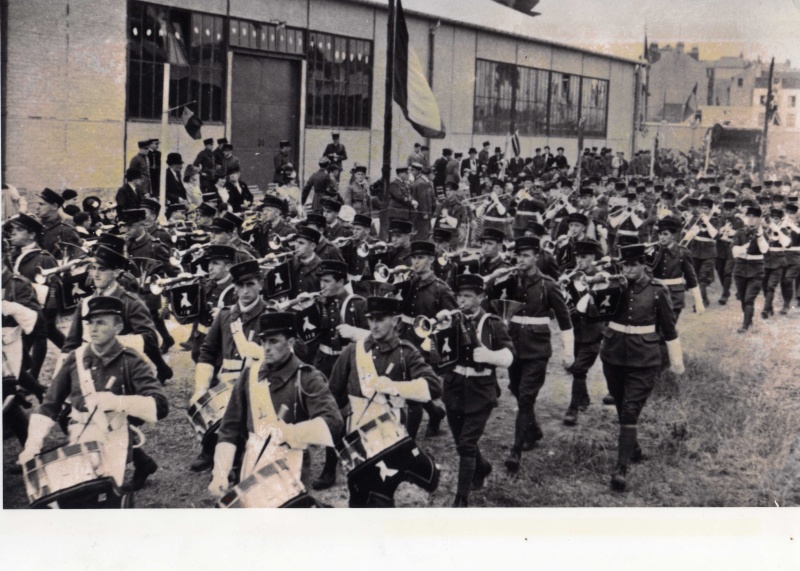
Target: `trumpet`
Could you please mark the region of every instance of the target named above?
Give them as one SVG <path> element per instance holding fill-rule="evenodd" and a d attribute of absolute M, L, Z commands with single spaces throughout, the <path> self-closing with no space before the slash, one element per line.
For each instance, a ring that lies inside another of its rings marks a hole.
<path fill-rule="evenodd" d="M 382 241 L 381 241 L 370 244 L 366 242 L 361 243 L 357 248 L 357 256 L 364 258 L 368 257 L 372 253 L 381 253 L 388 252 L 393 246 Z"/>
<path fill-rule="evenodd" d="M 91 263 L 89 258 L 81 258 L 53 268 L 47 269 L 38 268 L 34 280 L 38 285 L 44 285 L 49 277 L 55 275 L 66 272 L 74 268 Z"/>
<path fill-rule="evenodd" d="M 331 241 L 332 244 L 339 248 L 343 247 L 349 244 L 355 237 L 355 236 L 344 237 L 344 236 L 335 239 Z"/>
<path fill-rule="evenodd" d="M 281 302 L 274 303 L 272 307 L 278 311 L 285 311 L 297 305 L 308 302 L 315 301 L 320 297 L 320 293 L 316 292 L 310 293 L 306 292 L 298 295 L 296 298 Z"/>
<path fill-rule="evenodd" d="M 190 281 L 197 278 L 198 276 L 188 273 L 182 273 L 177 276 L 172 278 L 159 278 L 151 282 L 149 286 L 150 291 L 155 295 L 159 295 L 166 289 L 183 282 Z"/>
<path fill-rule="evenodd" d="M 504 278 L 516 273 L 520 271 L 519 266 L 514 266 L 509 268 L 501 268 L 485 276 L 484 277 L 484 282 L 487 283 L 492 280 L 499 280 L 499 278 Z"/>
<path fill-rule="evenodd" d="M 290 258 L 294 256 L 294 252 L 282 252 L 284 253 L 272 254 L 268 254 L 264 257 L 257 260 L 260 266 L 266 266 L 268 265 L 273 266 L 278 265 L 285 262 Z"/>
<path fill-rule="evenodd" d="M 279 250 L 287 244 L 291 242 L 296 238 L 297 234 L 295 233 L 282 237 L 278 235 L 274 235 L 269 239 L 268 244 L 271 250 Z"/>
<path fill-rule="evenodd" d="M 458 257 L 463 261 L 473 260 L 479 257 L 481 252 L 481 248 L 467 248 L 465 247 L 458 250 L 450 252 L 443 252 L 438 258 L 439 265 L 445 265 L 449 259 Z"/>
<path fill-rule="evenodd" d="M 184 250 L 179 250 L 175 249 L 170 259 L 170 265 L 181 267 L 181 260 L 187 255 L 199 251 L 207 246 L 207 244 L 195 244 Z"/>
<path fill-rule="evenodd" d="M 407 266 L 398 266 L 394 268 L 390 268 L 384 264 L 377 264 L 373 276 L 376 281 L 384 283 L 388 282 L 391 276 L 409 272 L 412 270 Z"/>
<path fill-rule="evenodd" d="M 457 317 L 460 318 L 462 314 L 460 310 L 456 309 L 452 310 L 439 312 L 439 318 L 432 319 L 422 315 L 416 317 L 413 324 L 413 329 L 416 335 L 421 338 L 427 338 L 436 331 L 450 328 Z"/>

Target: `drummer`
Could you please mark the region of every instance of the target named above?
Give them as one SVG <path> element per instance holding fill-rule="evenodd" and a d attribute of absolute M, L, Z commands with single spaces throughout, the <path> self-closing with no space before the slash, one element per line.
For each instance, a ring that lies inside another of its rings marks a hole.
<path fill-rule="evenodd" d="M 153 423 L 166 417 L 168 410 L 167 396 L 145 362 L 136 351 L 123 347 L 116 337 L 123 331 L 125 305 L 122 299 L 114 297 L 94 297 L 88 300 L 88 310 L 85 316 L 91 341 L 77 350 L 69 353 L 46 393 L 44 401 L 30 419 L 28 439 L 18 461 L 22 465 L 40 453 L 44 440 L 61 412 L 63 404 L 69 399 L 72 405 L 71 421 L 69 433 L 71 444 L 86 426 L 81 419 L 95 409 L 106 412 L 124 412 L 132 424 Z M 132 460 L 135 468 L 130 488 L 137 490 L 143 487 L 148 476 L 156 471 L 158 465 L 140 448 L 133 448 Z M 82 390 L 80 377 L 86 374 L 91 382 L 91 395 Z M 77 360 L 79 352 L 83 354 L 82 363 Z"/>
<path fill-rule="evenodd" d="M 368 297 L 367 302 L 367 317 L 371 334 L 347 346 L 335 364 L 329 379 L 331 390 L 340 408 L 348 414 L 352 414 L 349 432 L 362 425 L 359 421 L 364 415 L 352 409 L 352 403 L 367 412 L 370 402 L 376 402 L 382 407 L 398 408 L 405 412 L 405 401 L 427 402 L 441 396 L 441 380 L 424 360 L 415 346 L 397 336 L 396 329 L 401 311 L 401 300 L 384 297 Z M 439 471 L 431 457 L 415 446 L 406 455 L 390 458 L 392 465 L 376 463 L 368 469 L 360 470 L 356 477 L 352 472 L 348 475 L 349 507 L 394 507 L 394 492 L 401 481 L 409 481 L 432 493 L 438 487 Z"/>
<path fill-rule="evenodd" d="M 259 319 L 267 310 L 266 304 L 260 296 L 262 273 L 257 260 L 250 260 L 230 266 L 230 271 L 238 300 L 236 304 L 229 307 L 224 307 L 218 312 L 200 349 L 195 372 L 195 390 L 189 402 L 194 403 L 213 386 L 221 382 L 233 383 L 240 373 L 244 365 L 244 357 L 234 339 L 234 323 L 241 322 L 245 339 L 249 339 L 258 335 L 260 324 Z M 213 450 L 216 443 L 213 438 L 207 438 L 208 443 L 191 465 L 192 471 L 201 471 L 213 467 Z"/>
<path fill-rule="evenodd" d="M 216 497 L 222 496 L 228 488 L 228 479 L 238 444 L 247 441 L 242 477 L 246 477 L 257 465 L 246 457 L 251 449 L 257 452 L 264 447 L 263 435 L 270 434 L 275 438 L 275 445 L 288 444 L 289 453 L 302 450 L 309 444 L 333 446 L 332 434 L 342 433 L 343 421 L 324 375 L 313 367 L 300 361 L 292 352 L 297 335 L 295 314 L 291 313 L 277 312 L 260 315 L 258 335 L 263 353 L 263 363 L 256 361 L 250 366 L 258 366 L 257 382 L 252 384 L 248 367 L 236 382 L 219 430 L 219 441 L 215 448 L 213 477 L 208 489 Z M 310 461 L 308 454 L 303 453 L 301 481 L 305 481 L 309 475 Z M 269 390 L 254 396 L 253 389 L 268 387 Z"/>

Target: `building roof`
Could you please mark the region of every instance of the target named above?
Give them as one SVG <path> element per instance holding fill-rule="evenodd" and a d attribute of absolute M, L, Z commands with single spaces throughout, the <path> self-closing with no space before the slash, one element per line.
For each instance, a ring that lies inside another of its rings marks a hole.
<path fill-rule="evenodd" d="M 458 2 L 435 2 L 431 0 L 402 0 L 404 10 L 407 14 L 458 25 L 464 27 L 485 31 L 528 40 L 543 44 L 630 64 L 641 64 L 638 60 L 592 50 L 568 44 L 545 39 L 541 37 L 542 29 L 535 19 L 491 0 L 458 0 Z M 347 0 L 354 3 L 363 4 L 388 9 L 388 0 Z"/>
<path fill-rule="evenodd" d="M 749 62 L 741 58 L 737 57 L 727 56 L 723 56 L 717 60 L 710 62 L 714 68 L 724 68 L 743 69 L 748 66 Z"/>
<path fill-rule="evenodd" d="M 781 88 L 786 89 L 800 89 L 800 71 L 790 71 L 781 73 L 778 77 L 779 81 L 777 85 Z M 756 78 L 755 86 L 757 88 L 767 88 L 768 79 L 768 75 L 766 74 Z"/>

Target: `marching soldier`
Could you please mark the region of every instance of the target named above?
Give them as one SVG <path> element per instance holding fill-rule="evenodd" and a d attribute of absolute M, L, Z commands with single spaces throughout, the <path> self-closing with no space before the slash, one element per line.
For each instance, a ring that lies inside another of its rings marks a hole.
<path fill-rule="evenodd" d="M 453 247 L 456 248 L 465 243 L 467 234 L 468 218 L 468 213 L 466 208 L 463 203 L 458 191 L 458 183 L 452 182 L 445 183 L 445 198 L 436 208 L 433 218 L 433 229 L 441 227 L 451 229 L 453 234 Z"/>
<path fill-rule="evenodd" d="M 145 208 L 136 210 L 127 210 L 122 213 L 122 219 L 126 226 L 126 244 L 128 256 L 132 258 L 145 258 L 155 260 L 162 264 L 154 270 L 153 275 L 162 274 L 174 277 L 180 271 L 170 264 L 170 253 L 166 245 L 146 231 L 147 220 Z M 166 354 L 175 343 L 167 328 L 161 313 L 162 302 L 160 296 L 155 295 L 148 291 L 140 292 L 140 296 L 147 306 L 156 329 L 162 339 L 160 350 L 162 354 Z"/>
<path fill-rule="evenodd" d="M 42 248 L 46 251 L 52 253 L 54 257 L 59 258 L 65 254 L 61 249 L 60 243 L 69 243 L 78 246 L 83 242 L 73 226 L 66 223 L 61 219 L 59 213 L 64 202 L 64 197 L 46 187 L 37 198 L 37 214 L 43 226 L 41 241 Z"/>
<path fill-rule="evenodd" d="M 665 287 L 669 293 L 676 323 L 685 304 L 684 292 L 688 290 L 693 295 L 695 309 L 700 316 L 705 310 L 694 267 L 692 256 L 687 248 L 677 243 L 675 239 L 681 229 L 681 224 L 676 219 L 669 217 L 658 221 L 657 225 L 658 237 L 658 245 L 652 256 L 648 256 L 648 264 L 652 269 L 653 283 Z"/>
<path fill-rule="evenodd" d="M 455 281 L 458 270 L 458 265 L 460 257 L 458 254 L 454 254 L 451 241 L 452 237 L 452 230 L 448 228 L 438 228 L 433 230 L 433 240 L 436 247 L 436 257 L 432 266 L 435 276 L 447 284 L 452 289 L 455 285 Z"/>
<path fill-rule="evenodd" d="M 395 220 L 393 219 L 389 221 L 389 232 L 391 240 L 390 248 L 382 258 L 382 262 L 390 268 L 395 268 L 401 266 L 409 266 L 411 261 L 411 256 L 410 239 L 413 227 L 411 222 L 404 220 Z"/>
<path fill-rule="evenodd" d="M 343 204 L 338 201 L 326 198 L 321 201 L 322 210 L 326 223 L 324 230 L 324 236 L 328 242 L 333 242 L 340 238 L 346 238 L 352 235 L 351 229 L 343 223 L 339 217 L 339 213 Z"/>
<path fill-rule="evenodd" d="M 302 293 L 320 292 L 320 281 L 318 270 L 322 261 L 314 250 L 322 237 L 320 233 L 310 226 L 299 225 L 295 245 L 295 256 L 291 259 L 290 266 L 292 277 L 292 288 L 289 296 L 292 300 Z"/>
<path fill-rule="evenodd" d="M 348 276 L 351 281 L 358 281 L 362 279 L 371 279 L 371 270 L 369 262 L 369 256 L 361 256 L 358 252 L 359 247 L 367 246 L 374 242 L 370 235 L 371 225 L 371 218 L 363 214 L 356 214 L 352 223 L 353 235 L 351 239 L 343 246 L 340 249 L 345 260 Z"/>
<path fill-rule="evenodd" d="M 327 226 L 327 221 L 324 215 L 316 213 L 309 213 L 306 218 L 303 224 L 317 231 L 321 235 L 315 246 L 315 251 L 319 258 L 323 260 L 332 259 L 330 260 L 344 261 L 341 251 L 325 237 L 325 233 Z"/>
<path fill-rule="evenodd" d="M 296 229 L 284 221 L 283 217 L 288 213 L 286 202 L 280 198 L 269 194 L 264 196 L 263 203 L 263 220 L 256 226 L 253 239 L 254 248 L 260 256 L 265 256 L 273 251 L 269 245 L 274 236 L 282 238 L 292 235 L 296 233 Z"/>
<path fill-rule="evenodd" d="M 419 203 L 411 196 L 410 186 L 408 181 L 409 171 L 408 167 L 396 167 L 397 178 L 391 181 L 389 188 L 389 197 L 388 206 L 390 219 L 409 221 L 413 223 L 413 215 Z"/>
<path fill-rule="evenodd" d="M 628 463 L 640 461 L 643 456 L 637 438 L 638 418 L 654 386 L 662 365 L 662 358 L 658 342 L 661 337 L 666 341 L 672 371 L 680 376 L 684 371 L 682 349 L 675 326 L 675 319 L 671 306 L 669 294 L 664 287 L 653 283 L 645 269 L 645 246 L 638 244 L 620 247 L 622 267 L 622 297 L 617 310 L 604 332 L 600 355 L 609 392 L 614 399 L 619 421 L 618 455 L 616 467 L 610 483 L 612 490 L 625 491 Z"/>
<path fill-rule="evenodd" d="M 173 371 L 164 361 L 159 349 L 155 326 L 145 303 L 136 295 L 124 289 L 119 281 L 128 265 L 128 261 L 125 256 L 104 245 L 100 245 L 94 251 L 92 260 L 87 270 L 95 291 L 89 298 L 84 298 L 80 311 L 76 312 L 62 348 L 61 359 L 67 354 L 81 345 L 89 336 L 84 324 L 89 299 L 96 297 L 114 297 L 123 301 L 123 325 L 120 341 L 141 351 L 156 365 L 157 378 L 163 382 L 173 377 Z"/>
<path fill-rule="evenodd" d="M 763 320 L 774 316 L 774 310 L 773 305 L 775 293 L 781 283 L 786 267 L 786 257 L 785 248 L 791 244 L 791 238 L 780 229 L 784 214 L 782 210 L 773 208 L 765 220 L 768 230 L 766 234 L 768 245 L 768 250 L 765 255 L 763 288 L 764 292 L 764 304 L 761 316 Z"/>
<path fill-rule="evenodd" d="M 475 274 L 463 274 L 456 279 L 456 296 L 461 318 L 468 322 L 455 326 L 468 328 L 467 345 L 461 346 L 464 340 L 459 334 L 458 359 L 455 368 L 442 375 L 444 388 L 442 399 L 446 407 L 447 419 L 453 435 L 459 457 L 459 467 L 456 494 L 453 507 L 467 507 L 470 490 L 482 488 L 485 480 L 492 470 L 492 466 L 481 454 L 478 445 L 492 410 L 497 404 L 500 389 L 496 376 L 496 367 L 508 368 L 513 360 L 513 345 L 505 326 L 499 317 L 486 313 L 481 307 L 484 300 L 484 280 Z"/>
<path fill-rule="evenodd" d="M 798 204 L 795 202 L 786 204 L 786 211 L 787 215 L 784 221 L 783 230 L 790 238 L 789 244 L 786 248 L 786 269 L 781 284 L 781 290 L 783 301 L 783 307 L 780 312 L 782 315 L 786 315 L 792 306 L 796 293 L 796 284 L 800 279 L 800 227 L 798 227 Z"/>
<path fill-rule="evenodd" d="M 729 296 L 732 283 L 733 270 L 735 261 L 731 252 L 732 239 L 738 229 L 742 227 L 743 222 L 736 214 L 735 193 L 725 193 L 725 199 L 722 204 L 722 214 L 720 218 L 720 228 L 717 237 L 716 248 L 717 246 L 716 270 L 722 286 L 722 294 L 719 300 L 719 305 L 726 305 Z"/>
<path fill-rule="evenodd" d="M 457 306 L 453 292 L 445 282 L 435 276 L 432 267 L 435 256 L 435 246 L 432 242 L 414 241 L 411 245 L 411 275 L 408 281 L 408 286 L 403 295 L 401 322 L 398 331 L 399 336 L 420 348 L 422 341 L 414 332 L 413 323 L 417 316 L 433 316 L 444 310 L 454 310 Z M 428 413 L 429 419 L 426 436 L 438 436 L 441 422 L 445 417 L 445 411 L 431 400 L 422 406 L 415 404 L 409 406 L 408 431 L 413 440 L 416 436 L 422 420 L 423 407 Z M 430 355 L 423 354 L 427 361 Z"/>
<path fill-rule="evenodd" d="M 587 375 L 599 355 L 603 326 L 600 321 L 588 318 L 582 310 L 579 300 L 575 311 L 571 313 L 571 317 L 574 333 L 574 363 L 567 370 L 573 377 L 570 403 L 563 419 L 564 424 L 568 426 L 576 425 L 580 411 L 585 411 L 591 403 L 587 387 Z M 574 243 L 574 253 L 576 264 L 574 272 L 566 278 L 572 280 L 576 279 L 587 287 L 592 284 L 603 280 L 595 264 L 601 253 L 601 246 L 595 240 L 581 240 Z M 578 295 L 583 292 L 576 290 Z"/>
<path fill-rule="evenodd" d="M 145 211 L 145 219 L 143 225 L 145 233 L 155 238 L 170 250 L 174 245 L 172 236 L 168 230 L 160 225 L 158 219 L 161 209 L 159 201 L 149 197 L 142 200 L 140 207 Z"/>
<path fill-rule="evenodd" d="M 539 238 L 523 237 L 515 240 L 515 252 L 517 256 L 517 274 L 511 279 L 497 280 L 493 282 L 494 298 L 506 298 L 526 304 L 511 319 L 509 331 L 514 342 L 516 359 L 509 369 L 510 389 L 518 402 L 514 441 L 505 463 L 506 468 L 513 473 L 519 469 L 522 452 L 533 449 L 544 435 L 536 420 L 534 408 L 538 393 L 545 381 L 547 364 L 552 354 L 549 324 L 552 310 L 560 327 L 563 346 L 563 366 L 568 367 L 574 363 L 574 340 L 569 311 L 557 284 L 554 280 L 542 274 L 536 264 L 536 259 L 540 249 Z"/>
<path fill-rule="evenodd" d="M 479 270 L 480 275 L 484 277 L 493 273 L 500 269 L 505 269 L 511 267 L 502 254 L 502 246 L 506 235 L 500 230 L 493 228 L 484 228 L 483 232 L 480 237 L 480 241 L 481 249 L 480 253 Z"/>
<path fill-rule="evenodd" d="M 298 471 L 299 480 L 307 481 L 310 464 L 309 456 L 304 450 L 307 445 L 333 445 L 331 435 L 341 433 L 343 422 L 324 375 L 313 367 L 300 361 L 292 351 L 297 336 L 295 315 L 291 313 L 265 313 L 259 317 L 257 336 L 261 346 L 256 349 L 257 357 L 248 359 L 249 366 L 236 382 L 219 430 L 219 441 L 216 447 L 213 477 L 208 489 L 216 497 L 222 496 L 228 488 L 229 476 L 237 449 L 243 442 L 245 450 L 241 475 L 243 480 L 273 457 L 272 453 L 287 449 L 288 464 Z M 258 367 L 257 375 L 252 374 L 251 367 Z M 274 438 L 272 449 L 265 447 Z M 292 461 L 298 456 L 302 457 L 298 463 Z M 266 451 L 261 462 L 261 450 Z"/>
<path fill-rule="evenodd" d="M 251 341 L 259 334 L 261 317 L 268 309 L 260 295 L 263 276 L 257 260 L 249 260 L 230 266 L 230 272 L 237 298 L 237 304 L 221 308 L 214 319 L 206 337 L 201 346 L 195 371 L 195 385 L 194 392 L 189 401 L 190 405 L 194 403 L 212 387 L 220 383 L 228 383 L 232 385 L 244 368 L 245 348 L 236 343 L 235 332 L 239 323 L 245 340 Z M 212 467 L 216 437 L 205 438 L 202 450 L 190 467 L 192 471 L 202 471 Z"/>
<path fill-rule="evenodd" d="M 239 238 L 237 224 L 229 217 L 215 217 L 211 223 L 211 231 L 212 233 L 211 244 L 229 246 L 233 247 L 236 251 L 236 262 L 239 263 L 256 258 L 256 252 Z"/>
<path fill-rule="evenodd" d="M 690 240 L 689 248 L 693 261 L 704 308 L 709 305 L 707 287 L 713 283 L 716 253 L 716 238 L 718 231 L 710 217 L 711 210 L 715 203 L 709 198 L 702 198 L 699 202 L 699 207 L 696 214 L 690 219 L 687 225 L 688 230 L 683 240 Z M 700 308 L 695 308 L 697 312 Z"/>
<path fill-rule="evenodd" d="M 396 409 L 403 409 L 407 401 L 423 403 L 441 396 L 441 381 L 412 344 L 398 337 L 396 332 L 402 301 L 387 297 L 368 297 L 367 302 L 367 317 L 371 334 L 347 346 L 337 360 L 329 380 L 331 390 L 340 408 L 351 413 L 348 428 L 349 433 L 377 418 L 369 413 L 373 402 L 382 410 L 389 409 L 392 418 L 396 418 Z M 348 474 L 349 507 L 393 507 L 395 489 L 403 481 L 414 483 L 430 493 L 437 489 L 439 481 L 439 471 L 432 457 L 421 450 L 409 439 L 386 451 Z"/>
<path fill-rule="evenodd" d="M 318 349 L 313 358 L 313 366 L 328 378 L 344 347 L 356 337 L 366 337 L 368 330 L 366 318 L 366 301 L 361 297 L 350 293 L 344 288 L 347 284 L 347 265 L 343 262 L 327 260 L 321 263 L 317 272 L 320 282 L 320 298 L 318 302 L 321 312 L 321 333 Z M 312 482 L 313 489 L 318 490 L 330 488 L 335 483 L 338 458 L 334 448 L 330 447 L 326 449 L 325 463 L 322 472 L 319 477 Z M 332 433 L 334 442 L 339 440 L 342 434 Z"/>
<path fill-rule="evenodd" d="M 198 362 L 200 349 L 212 324 L 214 319 L 221 309 L 235 304 L 237 300 L 235 287 L 229 268 L 235 263 L 236 251 L 232 246 L 209 245 L 204 249 L 202 258 L 208 262 L 208 278 L 201 279 L 202 295 L 201 313 L 193 324 L 190 336 L 191 342 L 191 357 L 194 362 Z"/>
<path fill-rule="evenodd" d="M 124 413 L 131 424 L 154 423 L 167 416 L 169 401 L 148 367 L 136 351 L 124 347 L 117 338 L 126 329 L 124 313 L 127 305 L 121 298 L 98 296 L 89 300 L 85 317 L 91 341 L 76 350 L 70 350 L 48 390 L 43 403 L 31 417 L 27 442 L 19 458 L 20 464 L 24 464 L 40 452 L 45 438 L 61 413 L 64 404 L 68 399 L 72 407 L 69 435 L 71 444 L 83 433 L 82 429 L 95 408 L 102 412 Z M 142 489 L 148 477 L 159 468 L 154 460 L 140 447 L 132 449 L 132 460 L 135 468 L 130 488 L 134 490 Z M 85 386 L 84 379 L 88 379 L 89 387 Z"/>

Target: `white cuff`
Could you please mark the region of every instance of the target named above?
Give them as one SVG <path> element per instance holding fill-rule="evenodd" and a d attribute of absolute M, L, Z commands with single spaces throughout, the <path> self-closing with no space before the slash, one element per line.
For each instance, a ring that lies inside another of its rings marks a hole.
<path fill-rule="evenodd" d="M 328 426 L 323 418 L 315 418 L 310 420 L 294 424 L 293 439 L 300 443 L 308 445 L 316 445 L 329 447 L 333 447 L 334 443 Z"/>
<path fill-rule="evenodd" d="M 399 396 L 407 400 L 422 402 L 427 402 L 431 400 L 430 392 L 427 381 L 423 378 L 419 378 L 411 381 L 393 382 L 393 388 L 395 388 Z"/>
<path fill-rule="evenodd" d="M 214 375 L 214 369 L 213 365 L 206 363 L 197 363 L 195 374 L 195 394 L 201 394 L 206 392 L 209 388 Z"/>
<path fill-rule="evenodd" d="M 236 448 L 235 444 L 224 442 L 218 442 L 215 448 L 214 457 L 213 480 L 223 482 L 227 485 L 229 472 L 232 469 Z"/>
<path fill-rule="evenodd" d="M 120 396 L 121 404 L 122 408 L 127 415 L 136 417 L 146 422 L 153 423 L 157 423 L 157 409 L 155 397 L 136 395 L 130 395 L 128 396 Z"/>
<path fill-rule="evenodd" d="M 684 373 L 685 369 L 683 358 L 682 345 L 681 347 L 680 339 L 677 338 L 666 342 L 670 364 L 672 372 L 679 375 Z"/>
<path fill-rule="evenodd" d="M 572 329 L 568 329 L 566 330 L 561 330 L 561 336 L 563 347 L 564 354 L 568 356 L 574 356 L 574 333 Z"/>
<path fill-rule="evenodd" d="M 688 291 L 692 294 L 696 311 L 699 316 L 704 313 L 705 309 L 701 293 L 699 287 L 696 286 Z"/>
<path fill-rule="evenodd" d="M 32 452 L 31 457 L 39 453 L 50 430 L 56 424 L 51 418 L 41 414 L 35 413 L 29 418 L 28 435 L 25 446 L 25 451 Z"/>
<path fill-rule="evenodd" d="M 513 354 L 509 348 L 503 348 L 503 349 L 492 351 L 491 360 L 489 364 L 497 367 L 508 368 L 513 362 Z"/>
<path fill-rule="evenodd" d="M 3 307 L 3 314 L 14 317 L 18 324 L 26 335 L 28 335 L 33 331 L 37 318 L 37 312 L 22 305 L 17 302 L 4 300 L 2 303 Z"/>

